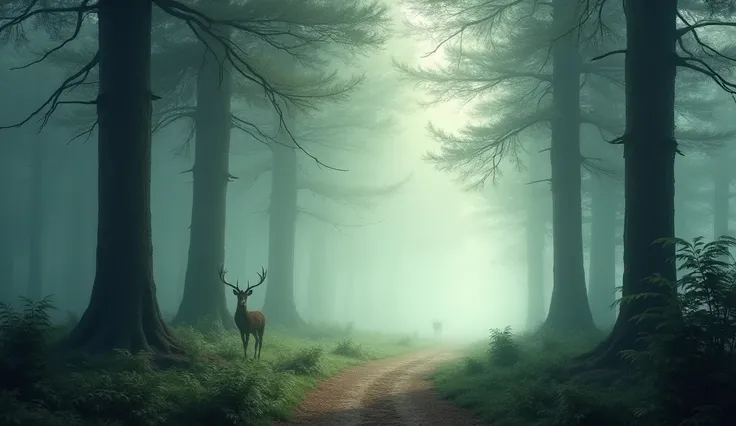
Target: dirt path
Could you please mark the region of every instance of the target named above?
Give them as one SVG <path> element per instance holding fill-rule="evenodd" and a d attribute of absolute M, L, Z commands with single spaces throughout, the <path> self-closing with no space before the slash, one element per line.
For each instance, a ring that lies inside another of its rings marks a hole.
<path fill-rule="evenodd" d="M 278 425 L 324 425 L 357 426 L 380 425 L 384 426 L 427 425 L 477 426 L 486 425 L 467 413 L 457 408 L 448 402 L 439 400 L 436 393 L 426 378 L 427 374 L 443 363 L 458 356 L 457 350 L 446 348 L 440 348 L 389 359 L 374 361 L 345 371 L 323 382 L 305 398 L 302 404 L 296 411 L 291 421 L 274 423 Z"/>

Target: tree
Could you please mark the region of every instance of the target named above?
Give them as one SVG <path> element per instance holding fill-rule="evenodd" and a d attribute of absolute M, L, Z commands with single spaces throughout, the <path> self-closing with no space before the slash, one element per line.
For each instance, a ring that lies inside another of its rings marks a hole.
<path fill-rule="evenodd" d="M 624 145 L 625 182 L 624 272 L 622 295 L 627 301 L 622 305 L 611 335 L 588 357 L 597 363 L 617 363 L 620 350 L 640 348 L 643 343 L 639 338 L 641 334 L 654 331 L 657 324 L 652 320 L 636 321 L 637 316 L 671 300 L 670 287 L 658 285 L 650 279 L 657 275 L 670 282 L 676 281 L 673 245 L 652 244 L 657 239 L 674 237 L 675 159 L 677 144 L 675 137 L 675 96 L 676 71 L 678 66 L 705 74 L 727 91 L 732 91 L 733 86 L 703 60 L 692 53 L 685 43 L 688 37 L 713 59 L 722 54 L 698 34 L 701 28 L 725 24 L 709 20 L 692 23 L 678 10 L 678 0 L 660 0 L 626 1 L 626 47 L 608 54 L 625 54 L 626 104 L 626 130 L 619 140 Z M 595 16 L 600 8 L 590 8 L 590 16 Z M 605 7 L 606 1 L 596 3 L 598 7 Z M 677 22 L 678 17 L 684 25 L 678 29 Z M 643 293 L 661 297 L 640 297 Z"/>
<path fill-rule="evenodd" d="M 435 70 L 401 68 L 433 93 L 437 102 L 457 97 L 466 101 L 478 100 L 474 112 L 478 123 L 469 125 L 456 136 L 430 128 L 442 145 L 441 154 L 428 156 L 441 169 L 455 173 L 472 188 L 498 176 L 499 166 L 505 160 L 518 161 L 520 135 L 549 126 L 551 175 L 553 214 L 553 292 L 545 327 L 562 333 L 589 332 L 595 328 L 587 299 L 582 242 L 581 183 L 581 166 L 595 169 L 595 164 L 580 153 L 580 128 L 583 123 L 603 127 L 609 123 L 601 122 L 602 112 L 585 107 L 580 89 L 590 91 L 588 80 L 615 80 L 620 71 L 616 64 L 583 67 L 581 58 L 598 52 L 599 46 L 588 42 L 591 36 L 578 28 L 579 12 L 576 1 L 530 2 L 475 1 L 451 2 L 419 0 L 409 2 L 433 22 L 429 29 L 440 39 L 451 65 Z M 436 8 L 439 3 L 446 7 Z"/>
<path fill-rule="evenodd" d="M 36 18 L 54 16 L 54 22 L 72 23 L 72 36 L 61 36 L 62 41 L 49 52 L 57 52 L 78 35 L 83 23 L 96 14 L 98 31 L 98 49 L 96 54 L 56 90 L 45 103 L 25 120 L 10 127 L 19 127 L 40 113 L 45 120 L 58 108 L 67 104 L 84 104 L 97 106 L 98 125 L 99 209 L 96 275 L 89 306 L 69 338 L 71 345 L 93 351 L 106 351 L 111 349 L 150 350 L 164 354 L 179 352 L 161 317 L 156 299 L 152 270 L 150 206 L 151 102 L 158 97 L 152 94 L 150 76 L 152 12 L 153 3 L 167 14 L 186 21 L 195 34 L 205 33 L 228 51 L 227 63 L 240 74 L 262 83 L 249 69 L 244 55 L 211 29 L 220 25 L 246 32 L 257 30 L 257 21 L 251 27 L 238 16 L 217 19 L 209 17 L 196 9 L 174 0 L 109 0 L 93 4 L 91 0 L 48 2 L 40 3 L 36 0 L 3 5 L 10 10 L 0 27 L 0 34 L 6 34 L 25 22 Z M 83 84 L 97 64 L 99 67 L 99 94 L 95 100 L 63 100 L 62 96 Z M 285 101 L 274 88 L 263 83 L 267 98 L 274 109 L 281 111 Z"/>
<path fill-rule="evenodd" d="M 171 91 L 180 91 L 180 86 L 192 86 L 189 75 L 181 70 L 186 69 L 196 76 L 195 107 L 183 105 L 177 97 L 162 109 L 162 124 L 169 124 L 180 118 L 193 118 L 195 140 L 193 178 L 192 224 L 190 228 L 190 242 L 183 298 L 174 323 L 194 325 L 209 316 L 232 327 L 232 321 L 226 308 L 224 288 L 217 277 L 217 268 L 224 262 L 227 183 L 236 178 L 229 173 L 230 132 L 233 128 L 247 133 L 264 143 L 291 144 L 293 149 L 300 149 L 300 142 L 291 143 L 287 134 L 285 141 L 276 141 L 251 119 L 244 119 L 231 111 L 230 105 L 233 100 L 241 100 L 254 105 L 267 106 L 269 100 L 258 91 L 263 83 L 277 91 L 294 106 L 310 109 L 341 95 L 357 82 L 353 78 L 343 82 L 325 71 L 326 65 L 315 60 L 320 55 L 338 45 L 367 49 L 380 45 L 383 36 L 374 30 L 383 22 L 383 8 L 376 3 L 356 1 L 342 4 L 309 1 L 303 2 L 280 1 L 248 3 L 231 2 L 207 5 L 209 16 L 246 16 L 248 20 L 259 23 L 259 33 L 234 33 L 222 24 L 217 38 L 242 45 L 258 55 L 250 65 L 255 77 L 265 76 L 265 83 L 232 75 L 231 69 L 221 72 L 219 63 L 224 62 L 227 69 L 226 50 L 205 34 L 189 40 L 172 37 L 170 25 L 162 25 L 162 47 L 156 71 L 160 81 Z M 271 269 L 271 282 L 280 282 L 277 270 Z M 283 121 L 282 113 L 277 111 L 275 122 Z M 293 154 L 284 153 L 279 159 Z M 181 64 L 172 68 L 171 63 Z"/>

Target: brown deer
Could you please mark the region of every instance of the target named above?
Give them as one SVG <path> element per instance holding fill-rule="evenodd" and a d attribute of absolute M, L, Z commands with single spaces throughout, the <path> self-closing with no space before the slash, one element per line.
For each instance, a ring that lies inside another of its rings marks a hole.
<path fill-rule="evenodd" d="M 255 337 L 255 342 L 254 359 L 260 359 L 266 320 L 262 311 L 248 311 L 247 306 L 247 299 L 252 293 L 254 288 L 262 284 L 266 278 L 267 272 L 263 267 L 259 274 L 259 282 L 253 286 L 250 286 L 248 281 L 246 290 L 240 290 L 238 280 L 235 286 L 227 282 L 225 276 L 227 272 L 222 265 L 219 270 L 219 277 L 222 282 L 233 289 L 233 293 L 237 298 L 237 305 L 234 317 L 234 321 L 240 333 L 243 344 L 245 360 L 247 357 L 247 349 L 251 333 Z"/>
<path fill-rule="evenodd" d="M 433 321 L 433 327 L 435 338 L 438 338 L 440 335 L 442 331 L 442 322 L 438 321 L 440 320 L 437 320 Z"/>

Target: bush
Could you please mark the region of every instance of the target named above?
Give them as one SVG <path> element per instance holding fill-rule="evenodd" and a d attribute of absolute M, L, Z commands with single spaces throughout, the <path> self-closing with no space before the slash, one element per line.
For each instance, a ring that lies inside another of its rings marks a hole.
<path fill-rule="evenodd" d="M 350 358 L 359 359 L 367 359 L 368 356 L 364 348 L 360 344 L 356 344 L 351 338 L 344 338 L 339 341 L 333 351 L 333 355 L 334 354 Z"/>
<path fill-rule="evenodd" d="M 307 374 L 317 375 L 322 373 L 322 369 L 324 353 L 323 347 L 317 346 L 313 346 L 313 347 L 302 349 L 281 360 L 277 365 L 278 370 L 291 372 L 296 374 L 309 375 Z"/>
<path fill-rule="evenodd" d="M 501 366 L 509 366 L 514 364 L 520 360 L 521 353 L 518 346 L 514 340 L 510 325 L 503 330 L 497 329 L 490 329 L 490 340 L 488 353 L 491 361 L 494 365 Z"/>
<path fill-rule="evenodd" d="M 651 381 L 658 391 L 647 406 L 640 409 L 642 415 L 657 419 L 663 424 L 724 424 L 736 415 L 736 408 L 732 404 L 732 395 L 736 394 L 736 262 L 729 251 L 736 246 L 736 239 L 725 236 L 705 244 L 701 236 L 690 242 L 680 239 L 659 240 L 664 244 L 674 244 L 677 248 L 676 256 L 682 276 L 676 283 L 670 283 L 660 277 L 652 277 L 652 281 L 670 290 L 659 294 L 644 294 L 636 297 L 668 297 L 659 307 L 651 309 L 637 319 L 655 320 L 659 325 L 655 332 L 644 336 L 648 350 L 627 352 L 623 355 L 634 363 L 643 379 Z M 624 298 L 621 303 L 627 303 L 632 298 Z"/>

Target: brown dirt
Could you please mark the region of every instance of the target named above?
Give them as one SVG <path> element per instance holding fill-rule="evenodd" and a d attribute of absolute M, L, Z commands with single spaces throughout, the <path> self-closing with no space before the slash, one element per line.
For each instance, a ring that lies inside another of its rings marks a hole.
<path fill-rule="evenodd" d="M 467 412 L 439 399 L 426 376 L 441 364 L 458 356 L 457 349 L 440 348 L 394 358 L 370 362 L 358 367 L 352 368 L 324 381 L 312 392 L 305 399 L 289 422 L 275 422 L 274 425 L 324 425 L 359 426 L 380 425 L 384 426 L 427 425 L 479 426 L 486 425 Z"/>

